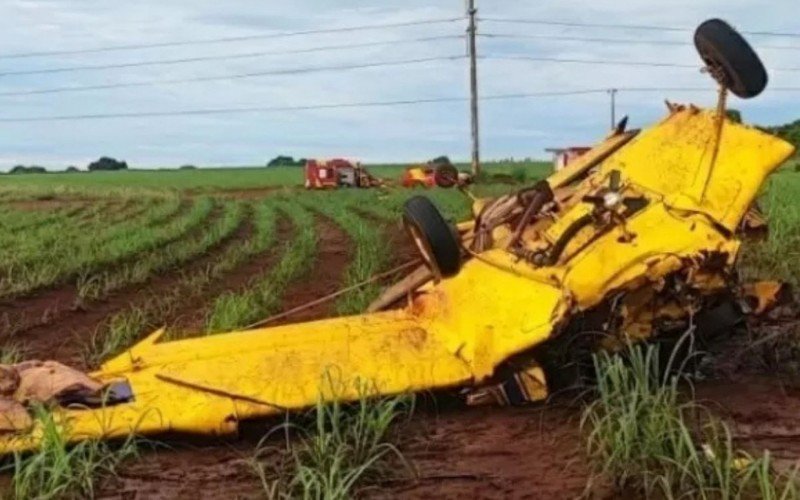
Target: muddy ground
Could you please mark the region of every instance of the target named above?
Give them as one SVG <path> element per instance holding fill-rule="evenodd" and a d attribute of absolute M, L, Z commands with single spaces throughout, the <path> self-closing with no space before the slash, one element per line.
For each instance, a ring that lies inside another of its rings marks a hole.
<path fill-rule="evenodd" d="M 467 408 L 448 400 L 443 404 L 424 404 L 402 428 L 401 450 L 416 472 L 407 480 L 388 480 L 367 489 L 363 495 L 373 498 L 573 498 L 583 495 L 590 474 L 583 451 L 579 424 L 580 406 L 563 402 L 548 405 L 517 408 Z M 102 487 L 101 498 L 138 499 L 262 498 L 261 486 L 248 463 L 259 440 L 276 422 L 248 423 L 241 436 L 223 440 L 205 440 L 171 437 L 150 449 L 145 447 L 140 460 L 125 465 L 117 478 Z M 752 452 L 768 447 L 784 468 L 800 459 L 800 386 L 787 381 L 786 373 L 770 373 L 769 364 L 752 362 L 751 357 L 762 357 L 763 353 L 753 352 L 739 365 L 730 363 L 711 380 L 697 382 L 697 396 L 731 422 L 736 438 Z M 167 274 L 136 290 L 123 291 L 104 302 L 77 309 L 65 307 L 72 299 L 59 290 L 45 291 L 43 295 L 0 306 L 0 310 L 9 311 L 32 305 L 43 315 L 48 309 L 47 297 L 53 297 L 58 313 L 23 332 L 30 336 L 29 355 L 75 361 L 75 351 L 64 346 L 87 337 L 100 321 L 115 309 L 168 288 L 178 275 Z M 283 311 L 336 291 L 352 255 L 352 241 L 329 218 L 317 216 L 320 252 L 314 264 L 313 279 L 293 284 L 285 295 Z M 239 288 L 253 275 L 274 264 L 278 246 L 251 261 L 211 287 L 205 299 L 177 311 L 175 321 L 194 327 L 203 319 L 196 310 L 222 292 Z M 237 232 L 195 265 L 201 265 L 226 246 L 248 238 L 253 224 L 247 219 Z M 310 320 L 329 316 L 334 312 L 329 303 L 281 321 Z M 399 263 L 414 254 L 409 246 L 393 239 L 391 247 L 398 253 L 391 262 Z M 590 492 L 591 498 L 614 498 L 614 491 L 600 481 Z M 288 239 L 294 229 L 283 219 L 277 224 L 281 239 Z M 387 226 L 387 235 L 396 234 L 396 228 Z"/>

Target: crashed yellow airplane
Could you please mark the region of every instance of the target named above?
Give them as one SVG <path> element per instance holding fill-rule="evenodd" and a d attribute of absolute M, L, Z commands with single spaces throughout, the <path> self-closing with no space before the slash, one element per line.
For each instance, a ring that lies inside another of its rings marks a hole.
<path fill-rule="evenodd" d="M 699 26 L 694 39 L 709 73 L 720 83 L 720 99 L 716 110 L 671 104 L 663 121 L 643 131 L 624 131 L 624 124 L 584 156 L 531 188 L 493 200 L 477 200 L 475 219 L 453 229 L 426 198 L 414 197 L 405 206 L 405 224 L 426 265 L 389 290 L 366 314 L 161 343 L 161 330 L 107 363 L 89 377 L 102 388 L 103 396 L 61 402 L 54 414 L 71 440 L 169 432 L 224 434 L 236 432 L 239 421 L 307 408 L 322 399 L 356 400 L 361 394 L 356 380 L 367 381 L 381 395 L 449 388 L 467 388 L 476 401 L 487 395 L 481 389 L 506 385 L 504 396 L 508 401 L 539 399 L 547 395 L 551 344 L 575 328 L 575 321 L 601 311 L 601 333 L 592 346 L 614 349 L 627 339 L 641 339 L 685 328 L 691 319 L 737 288 L 734 268 L 740 249 L 740 228 L 768 176 L 793 153 L 793 146 L 760 130 L 730 121 L 724 112 L 727 92 L 749 99 L 766 87 L 766 72 L 750 46 L 725 22 L 712 19 Z M 0 453 L 35 448 L 41 436 L 41 426 L 34 421 L 0 435 Z M 335 389 L 324 379 L 327 372 L 343 382 Z M 516 380 L 515 390 L 505 381 Z"/>

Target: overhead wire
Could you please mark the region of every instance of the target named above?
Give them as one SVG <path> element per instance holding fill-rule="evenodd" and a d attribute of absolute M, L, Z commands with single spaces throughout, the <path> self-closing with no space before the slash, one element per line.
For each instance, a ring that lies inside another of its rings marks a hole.
<path fill-rule="evenodd" d="M 82 49 L 76 49 L 0 54 L 0 59 L 11 59 L 40 57 L 60 55 L 72 55 L 119 51 L 211 44 L 281 38 L 319 34 L 326 34 L 413 26 L 450 23 L 464 20 L 464 16 L 445 18 L 389 23 L 381 23 L 344 27 L 340 27 L 270 33 L 225 37 L 191 40 L 158 42 L 97 47 Z"/>
<path fill-rule="evenodd" d="M 416 99 L 409 99 L 386 101 L 375 101 L 288 106 L 248 107 L 232 108 L 218 108 L 172 111 L 86 114 L 74 115 L 59 115 L 39 117 L 0 117 L 0 122 L 30 122 L 76 120 L 92 120 L 96 119 L 158 117 L 225 114 L 240 113 L 297 111 L 379 107 L 402 106 L 420 104 L 458 102 L 467 101 L 468 97 L 439 97 Z M 586 89 L 584 90 L 490 95 L 481 97 L 481 100 L 493 100 L 518 98 L 574 95 L 605 92 L 605 89 Z"/>
<path fill-rule="evenodd" d="M 141 87 L 202 82 L 232 80 L 270 76 L 287 75 L 329 71 L 342 71 L 369 68 L 417 64 L 436 61 L 455 60 L 462 59 L 467 56 L 461 55 L 438 56 L 390 61 L 381 61 L 368 63 L 346 64 L 292 68 L 276 70 L 247 72 L 201 77 L 163 79 L 79 86 L 56 87 L 21 91 L 10 91 L 0 92 L 0 96 L 19 96 L 100 90 Z"/>
<path fill-rule="evenodd" d="M 689 68 L 693 69 L 701 67 L 699 64 L 689 64 L 666 62 L 642 61 L 622 61 L 603 59 L 568 58 L 558 57 L 536 56 L 509 55 L 489 54 L 491 55 L 483 55 L 478 58 L 482 59 L 505 60 L 515 60 L 544 62 L 567 63 L 610 65 L 635 66 L 658 67 L 681 68 Z"/>
<path fill-rule="evenodd" d="M 571 36 L 567 35 L 535 34 L 493 33 L 477 33 L 478 38 L 497 39 L 521 39 L 544 40 L 576 42 L 608 43 L 630 45 L 628 44 L 642 45 L 665 46 L 685 46 L 690 47 L 694 45 L 690 42 L 671 40 L 644 39 L 630 38 L 619 38 Z M 757 44 L 756 49 L 785 50 L 800 50 L 800 45 L 796 46 L 780 45 L 767 45 Z"/>
<path fill-rule="evenodd" d="M 227 80 L 328 71 L 342 71 L 463 59 L 466 55 L 460 54 L 366 63 L 314 66 L 197 77 L 163 79 L 0 92 L 0 96 L 18 96 L 61 93 Z M 466 101 L 467 97 L 436 97 L 432 98 L 286 106 L 264 106 L 229 108 L 214 108 L 167 111 L 106 113 L 28 117 L 0 117 L 2 123 L 180 116 L 265 112 L 294 111 L 370 107 L 399 106 L 418 104 Z M 295 49 L 251 52 L 92 65 L 0 72 L 0 77 L 38 74 L 102 70 L 220 60 L 228 60 L 273 55 L 305 53 L 450 39 L 463 39 L 464 35 L 437 35 L 410 39 L 321 46 Z M 272 38 L 452 22 L 465 19 L 459 17 L 397 23 L 389 23 L 197 40 L 162 42 L 59 51 L 0 54 L 0 59 L 69 54 L 77 54 L 146 48 L 177 46 Z M 654 61 L 594 59 L 586 58 L 489 54 L 478 57 L 487 60 L 510 60 L 565 63 L 698 69 L 701 65 Z M 487 33 L 477 35 L 486 38 L 520 38 L 609 43 L 644 43 L 656 45 L 689 45 L 685 42 L 665 40 L 632 40 L 617 38 L 555 35 Z M 689 31 L 683 27 L 569 22 L 529 19 L 489 18 L 480 20 L 493 22 L 526 23 L 574 27 L 599 28 L 647 29 L 665 31 Z M 596 88 L 526 93 L 486 95 L 479 98 L 483 101 L 523 98 L 608 93 L 608 88 Z M 627 92 L 686 91 L 711 91 L 715 89 L 694 87 L 617 87 L 616 91 Z M 751 34 L 769 34 L 777 36 L 794 36 L 789 33 L 765 32 L 744 32 Z M 773 91 L 800 91 L 800 87 L 770 88 Z M 777 71 L 800 71 L 800 68 L 773 68 Z M 781 49 L 800 49 L 800 47 L 774 46 Z"/>
<path fill-rule="evenodd" d="M 502 23 L 521 24 L 530 24 L 567 27 L 640 30 L 678 32 L 693 32 L 694 28 L 680 26 L 650 25 L 632 24 L 579 22 L 539 19 L 514 18 L 492 17 L 479 17 L 479 21 Z M 800 33 L 796 32 L 760 31 L 751 31 L 739 30 L 740 33 L 747 35 L 800 38 Z"/>
<path fill-rule="evenodd" d="M 240 107 L 234 108 L 214 108 L 168 111 L 58 115 L 31 117 L 0 117 L 0 123 L 47 122 L 111 119 L 125 119 L 187 116 L 300 111 L 405 106 L 421 104 L 464 102 L 470 99 L 465 96 L 453 96 L 383 101 L 371 101 L 283 106 Z M 545 97 L 559 97 L 598 94 L 607 94 L 608 88 L 591 88 L 560 91 L 549 91 L 485 95 L 480 97 L 480 101 L 488 101 Z M 711 87 L 623 87 L 615 89 L 620 92 L 660 92 L 679 91 L 694 92 L 698 91 L 711 93 L 717 90 Z M 800 87 L 771 88 L 772 91 L 785 91 L 800 92 Z"/>
<path fill-rule="evenodd" d="M 276 56 L 352 49 L 426 42 L 453 39 L 464 39 L 464 35 L 440 35 L 427 37 L 345 44 L 319 46 L 306 48 L 265 51 L 257 51 L 228 54 L 167 59 L 149 60 L 121 63 L 115 63 L 96 65 L 87 65 L 0 72 L 0 77 L 45 74 L 72 72 L 131 68 L 215 61 L 226 61 L 261 57 L 266 56 Z"/>
<path fill-rule="evenodd" d="M 542 62 L 569 63 L 601 65 L 633 66 L 696 69 L 701 69 L 701 64 L 689 64 L 669 62 L 641 61 L 598 59 L 572 58 L 537 56 L 505 55 L 498 54 L 481 55 L 479 59 L 510 60 L 516 60 Z M 800 71 L 800 67 L 779 68 L 771 68 L 771 71 L 786 72 L 795 72 Z"/>

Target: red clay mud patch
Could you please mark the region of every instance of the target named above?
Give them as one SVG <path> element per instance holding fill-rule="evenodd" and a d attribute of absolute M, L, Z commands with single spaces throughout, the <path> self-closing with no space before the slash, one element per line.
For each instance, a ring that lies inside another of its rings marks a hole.
<path fill-rule="evenodd" d="M 240 499 L 245 498 L 263 498 L 258 482 L 247 462 L 253 453 L 252 445 L 219 442 L 206 444 L 190 445 L 177 449 L 165 449 L 147 454 L 139 460 L 128 464 L 111 480 L 101 489 L 101 498 L 175 500 L 196 500 L 200 498 Z"/>
<path fill-rule="evenodd" d="M 415 418 L 411 442 L 402 447 L 401 451 L 419 473 L 416 480 L 385 485 L 369 497 L 378 498 L 400 497 L 405 498 L 578 498 L 584 490 L 589 474 L 583 453 L 577 411 L 566 408 L 534 406 L 515 408 L 451 408 L 437 415 L 422 415 Z M 598 491 L 593 498 L 604 498 L 608 492 Z"/>
<path fill-rule="evenodd" d="M 786 378 L 766 376 L 748 376 L 747 378 L 725 381 L 706 381 L 697 385 L 696 390 L 697 399 L 730 424 L 734 437 L 740 445 L 753 454 L 759 454 L 764 450 L 769 450 L 778 467 L 788 469 L 796 465 L 800 459 L 800 385 L 799 381 L 787 382 Z"/>

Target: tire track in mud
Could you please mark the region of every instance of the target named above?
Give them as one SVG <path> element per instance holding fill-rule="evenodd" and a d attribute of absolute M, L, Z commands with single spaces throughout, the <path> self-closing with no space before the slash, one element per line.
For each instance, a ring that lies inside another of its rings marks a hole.
<path fill-rule="evenodd" d="M 259 439 L 273 427 L 274 422 L 244 424 L 249 428 L 257 427 L 257 431 L 243 433 L 243 438 L 236 441 L 217 441 L 185 439 L 168 450 L 127 465 L 109 489 L 139 498 L 172 499 L 195 499 L 198 490 L 207 498 L 262 498 L 263 494 L 257 479 L 246 462 L 252 457 Z M 347 233 L 332 220 L 323 214 L 315 213 L 316 232 L 319 238 L 317 254 L 311 266 L 312 274 L 289 285 L 284 293 L 281 310 L 287 310 L 332 293 L 340 288 L 353 254 L 353 243 Z M 326 318 L 333 313 L 333 303 L 314 307 L 270 325 Z M 293 232 L 287 219 L 283 216 L 284 222 L 278 225 L 279 241 L 288 241 L 288 232 Z M 245 286 L 253 274 L 241 273 L 241 279 L 231 278 L 230 284 Z M 269 269 L 262 263 L 250 263 L 248 269 Z M 274 265 L 280 258 L 280 254 L 266 258 Z"/>
<path fill-rule="evenodd" d="M 20 299 L 13 305 L 5 304 L 0 312 L 11 306 L 21 309 L 29 316 L 42 315 L 41 321 L 10 334 L 0 334 L 0 342 L 17 342 L 28 356 L 52 359 L 80 366 L 82 362 L 80 351 L 98 328 L 113 314 L 145 303 L 178 285 L 186 275 L 206 268 L 218 259 L 230 246 L 248 240 L 253 232 L 252 213 L 248 211 L 234 232 L 217 242 L 202 255 L 197 256 L 177 269 L 154 275 L 145 283 L 134 284 L 112 293 L 104 299 L 91 302 L 80 307 L 74 307 L 78 298 L 78 289 L 73 285 L 53 290 L 28 299 Z M 206 220 L 211 224 L 214 218 L 221 216 L 221 210 L 215 210 L 213 217 Z M 194 237 L 198 237 L 202 229 L 197 227 Z"/>

